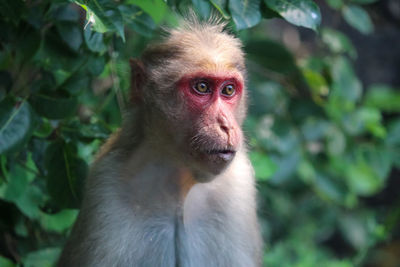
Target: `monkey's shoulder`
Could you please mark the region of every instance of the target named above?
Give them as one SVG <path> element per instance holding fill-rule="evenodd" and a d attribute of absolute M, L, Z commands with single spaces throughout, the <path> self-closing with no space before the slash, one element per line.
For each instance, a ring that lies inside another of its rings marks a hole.
<path fill-rule="evenodd" d="M 97 161 L 104 157 L 106 155 L 116 146 L 117 142 L 120 138 L 121 134 L 121 128 L 120 128 L 109 136 L 109 137 L 104 144 L 100 147 L 99 151 L 96 155 L 95 157 L 95 161 Z"/>

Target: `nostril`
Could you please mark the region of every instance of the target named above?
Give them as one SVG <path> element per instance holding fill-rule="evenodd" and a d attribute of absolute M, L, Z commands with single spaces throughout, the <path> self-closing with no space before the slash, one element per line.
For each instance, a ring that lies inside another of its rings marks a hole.
<path fill-rule="evenodd" d="M 229 128 L 228 127 L 224 125 L 220 125 L 220 128 L 223 132 L 228 133 L 229 132 Z"/>

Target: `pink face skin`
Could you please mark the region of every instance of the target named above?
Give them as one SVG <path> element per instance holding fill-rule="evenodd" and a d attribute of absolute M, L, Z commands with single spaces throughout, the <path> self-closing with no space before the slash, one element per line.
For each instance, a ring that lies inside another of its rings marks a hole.
<path fill-rule="evenodd" d="M 200 112 L 205 109 L 214 102 L 219 99 L 229 106 L 232 106 L 228 109 L 234 109 L 237 103 L 240 99 L 242 94 L 243 86 L 242 78 L 238 75 L 233 74 L 228 76 L 222 76 L 212 75 L 201 73 L 196 73 L 198 74 L 183 77 L 178 84 L 180 90 L 184 93 L 190 107 L 193 112 Z M 196 83 L 203 82 L 207 83 L 210 91 L 209 93 L 201 93 L 195 90 Z M 229 96 L 222 93 L 223 88 L 228 85 L 233 85 L 235 89 L 235 93 L 233 95 Z"/>
<path fill-rule="evenodd" d="M 235 111 L 242 97 L 243 91 L 243 81 L 240 75 L 235 73 L 222 75 L 216 75 L 204 73 L 197 73 L 193 75 L 183 77 L 178 83 L 178 88 L 182 93 L 187 106 L 188 116 L 193 125 L 194 131 L 193 136 L 198 136 L 200 146 L 196 145 L 195 157 L 206 162 L 209 166 L 211 161 L 215 165 L 213 169 L 217 172 L 224 167 L 232 160 L 242 141 L 242 133 L 235 117 Z M 200 82 L 204 84 L 208 87 L 207 92 L 201 92 L 196 89 Z M 227 85 L 232 87 L 234 91 L 230 96 L 226 90 Z"/>

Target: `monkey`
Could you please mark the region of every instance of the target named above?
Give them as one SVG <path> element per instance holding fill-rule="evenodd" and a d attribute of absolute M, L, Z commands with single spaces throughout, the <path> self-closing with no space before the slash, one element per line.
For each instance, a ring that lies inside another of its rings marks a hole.
<path fill-rule="evenodd" d="M 248 158 L 242 126 L 247 111 L 246 70 L 241 41 L 225 30 L 226 25 L 222 21 L 200 22 L 185 19 L 177 28 L 170 30 L 162 40 L 147 47 L 139 59 L 131 59 L 131 94 L 130 105 L 121 128 L 103 147 L 93 164 L 86 182 L 85 192 L 80 213 L 59 259 L 58 266 L 164 266 L 195 267 L 199 266 L 244 267 L 261 266 L 262 252 L 262 241 L 257 216 L 254 171 Z"/>

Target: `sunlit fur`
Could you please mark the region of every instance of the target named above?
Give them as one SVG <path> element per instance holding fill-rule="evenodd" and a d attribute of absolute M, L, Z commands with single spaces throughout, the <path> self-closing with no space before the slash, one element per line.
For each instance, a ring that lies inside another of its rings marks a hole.
<path fill-rule="evenodd" d="M 139 92 L 134 88 L 132 94 L 139 94 L 141 99 L 132 106 L 125 119 L 122 129 L 109 140 L 93 165 L 86 186 L 86 192 L 79 217 L 60 259 L 59 266 L 193 266 L 249 267 L 261 265 L 261 239 L 257 222 L 253 168 L 249 162 L 243 139 L 233 160 L 229 165 L 207 183 L 198 183 L 199 176 L 204 175 L 193 170 L 188 159 L 180 149 L 186 133 L 192 130 L 194 122 L 187 121 L 184 96 L 177 91 L 176 84 L 183 76 L 201 72 L 215 75 L 235 73 L 245 82 L 244 61 L 239 40 L 224 32 L 222 24 L 203 24 L 191 21 L 183 23 L 181 27 L 170 31 L 170 35 L 162 42 L 148 48 L 141 58 L 144 68 L 144 83 Z M 233 112 L 238 125 L 242 124 L 246 111 L 246 98 L 245 93 Z M 196 145 L 208 146 L 207 140 Z"/>

